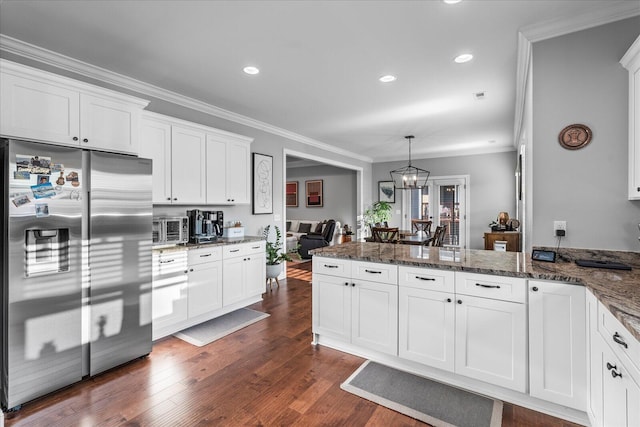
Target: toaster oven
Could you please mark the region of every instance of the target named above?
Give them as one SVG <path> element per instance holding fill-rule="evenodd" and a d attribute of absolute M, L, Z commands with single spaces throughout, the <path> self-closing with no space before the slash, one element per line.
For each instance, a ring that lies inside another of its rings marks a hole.
<path fill-rule="evenodd" d="M 185 216 L 178 217 L 159 217 L 153 219 L 153 245 L 179 244 L 187 243 L 189 239 L 189 219 Z"/>

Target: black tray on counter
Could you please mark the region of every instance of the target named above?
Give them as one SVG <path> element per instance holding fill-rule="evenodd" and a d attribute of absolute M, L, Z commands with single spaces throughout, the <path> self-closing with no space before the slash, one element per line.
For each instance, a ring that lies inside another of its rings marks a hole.
<path fill-rule="evenodd" d="M 587 260 L 576 260 L 575 263 L 580 266 L 584 267 L 597 268 L 601 268 L 621 270 L 631 270 L 630 266 L 624 264 L 611 261 Z"/>

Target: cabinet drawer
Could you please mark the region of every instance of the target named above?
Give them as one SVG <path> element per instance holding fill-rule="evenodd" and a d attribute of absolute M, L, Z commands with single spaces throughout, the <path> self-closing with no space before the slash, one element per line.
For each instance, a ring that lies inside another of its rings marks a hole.
<path fill-rule="evenodd" d="M 382 283 L 397 284 L 398 268 L 396 265 L 363 262 L 357 261 L 352 261 L 352 278 L 365 280 Z"/>
<path fill-rule="evenodd" d="M 211 247 L 209 248 L 203 248 L 193 249 L 188 251 L 188 263 L 190 266 L 209 262 L 218 261 L 222 259 L 222 251 L 221 247 Z"/>
<path fill-rule="evenodd" d="M 351 261 L 349 260 L 332 258 L 326 258 L 315 256 L 312 259 L 312 267 L 313 273 L 323 274 L 332 276 L 336 276 L 348 278 L 351 277 Z"/>
<path fill-rule="evenodd" d="M 404 287 L 408 287 L 453 293 L 455 290 L 455 273 L 452 271 L 400 266 L 398 269 L 399 286 Z"/>
<path fill-rule="evenodd" d="M 617 357 L 619 357 L 627 367 L 636 381 L 640 382 L 640 344 L 635 338 L 622 324 L 602 303 L 598 303 L 598 329 L 605 342 L 612 348 Z"/>
<path fill-rule="evenodd" d="M 158 278 L 174 275 L 183 274 L 187 268 L 187 250 L 182 250 L 180 251 L 171 251 L 167 252 L 159 251 L 153 251 L 153 270 L 152 272 L 154 280 Z"/>
<path fill-rule="evenodd" d="M 258 241 L 260 242 L 255 242 L 244 245 L 245 247 L 245 254 L 249 255 L 250 254 L 256 254 L 258 253 L 265 252 L 265 241 Z"/>
<path fill-rule="evenodd" d="M 526 279 L 491 275 L 455 272 L 455 289 L 457 294 L 471 295 L 481 297 L 522 303 L 526 302 L 526 296 L 527 292 Z"/>
<path fill-rule="evenodd" d="M 223 246 L 223 259 L 226 259 L 246 255 L 247 253 L 247 246 L 243 244 L 233 244 L 231 245 L 227 245 Z"/>

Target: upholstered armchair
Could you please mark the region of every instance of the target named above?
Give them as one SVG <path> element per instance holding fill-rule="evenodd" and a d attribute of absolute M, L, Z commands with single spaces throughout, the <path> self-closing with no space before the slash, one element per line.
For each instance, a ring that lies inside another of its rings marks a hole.
<path fill-rule="evenodd" d="M 311 258 L 310 250 L 322 247 L 329 246 L 333 238 L 335 230 L 336 224 L 335 220 L 328 220 L 322 232 L 318 234 L 310 233 L 300 236 L 299 243 L 299 253 L 302 259 L 307 259 Z"/>

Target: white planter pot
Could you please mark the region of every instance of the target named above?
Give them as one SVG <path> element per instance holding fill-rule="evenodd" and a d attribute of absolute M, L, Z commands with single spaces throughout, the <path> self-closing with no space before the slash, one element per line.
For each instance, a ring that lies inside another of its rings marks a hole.
<path fill-rule="evenodd" d="M 267 279 L 272 278 L 277 278 L 282 272 L 283 268 L 283 264 L 281 262 L 280 264 L 272 265 L 266 265 L 266 277 Z"/>

